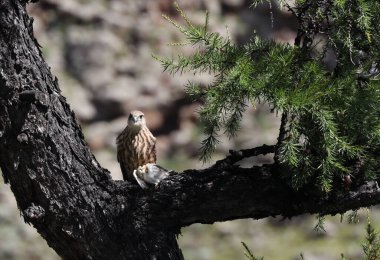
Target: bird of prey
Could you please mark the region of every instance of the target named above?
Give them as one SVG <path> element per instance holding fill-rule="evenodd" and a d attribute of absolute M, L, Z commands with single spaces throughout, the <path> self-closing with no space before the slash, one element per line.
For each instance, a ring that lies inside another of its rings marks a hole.
<path fill-rule="evenodd" d="M 151 165 L 156 165 L 156 139 L 147 127 L 144 114 L 140 111 L 132 111 L 128 118 L 128 125 L 116 139 L 117 147 L 117 158 L 120 165 L 124 180 L 134 181 L 134 178 L 141 187 L 146 188 L 142 182 L 156 184 L 163 178 L 167 176 L 163 173 L 166 171 L 158 171 Z M 147 168 L 138 168 L 148 164 L 152 164 Z M 148 174 L 146 178 L 144 177 L 144 173 Z"/>

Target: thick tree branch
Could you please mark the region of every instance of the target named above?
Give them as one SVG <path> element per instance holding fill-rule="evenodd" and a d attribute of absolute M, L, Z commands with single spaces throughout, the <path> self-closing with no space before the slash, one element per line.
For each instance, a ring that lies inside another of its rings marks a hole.
<path fill-rule="evenodd" d="M 5 0 L 0 3 L 0 164 L 5 180 L 9 182 L 25 221 L 34 225 L 38 231 L 57 252 L 61 257 L 69 259 L 150 259 L 183 259 L 174 236 L 179 228 L 195 223 L 210 223 L 240 218 L 261 218 L 278 215 L 289 217 L 306 213 L 336 214 L 350 209 L 377 204 L 380 200 L 380 191 L 376 181 L 355 185 L 351 190 L 339 189 L 326 195 L 307 188 L 296 192 L 287 185 L 285 170 L 276 164 L 242 168 L 233 164 L 246 157 L 275 152 L 275 146 L 268 146 L 235 152 L 206 170 L 189 170 L 179 174 L 173 174 L 153 189 L 141 190 L 138 185 L 122 181 L 112 181 L 108 171 L 100 166 L 88 148 L 74 114 L 60 93 L 57 83 L 43 59 L 37 43 L 33 37 L 31 23 L 26 13 L 23 1 Z"/>
<path fill-rule="evenodd" d="M 146 196 L 139 198 L 160 209 L 151 221 L 156 221 L 171 226 L 185 226 L 195 223 L 209 223 L 234 219 L 247 218 L 259 219 L 271 216 L 291 217 L 307 213 L 313 214 L 332 215 L 345 212 L 349 210 L 378 204 L 380 200 L 380 190 L 377 181 L 366 182 L 352 190 L 341 189 L 327 194 L 321 193 L 310 187 L 306 187 L 300 191 L 296 191 L 286 184 L 286 180 L 283 176 L 284 170 L 275 165 L 264 165 L 251 168 L 241 168 L 237 166 L 232 166 L 220 168 L 214 167 L 204 170 L 189 170 L 166 179 L 161 183 L 158 190 L 150 191 Z"/>

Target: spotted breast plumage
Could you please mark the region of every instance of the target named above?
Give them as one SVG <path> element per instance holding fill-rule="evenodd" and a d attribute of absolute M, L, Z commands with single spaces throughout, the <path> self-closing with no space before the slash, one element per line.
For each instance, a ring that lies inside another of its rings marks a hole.
<path fill-rule="evenodd" d="M 143 166 L 149 163 L 156 163 L 156 139 L 147 127 L 144 114 L 140 111 L 132 111 L 129 116 L 127 126 L 117 138 L 116 142 L 117 144 L 117 158 L 121 168 L 124 180 L 128 180 L 133 181 L 134 177 L 134 171 L 138 169 L 139 166 Z"/>

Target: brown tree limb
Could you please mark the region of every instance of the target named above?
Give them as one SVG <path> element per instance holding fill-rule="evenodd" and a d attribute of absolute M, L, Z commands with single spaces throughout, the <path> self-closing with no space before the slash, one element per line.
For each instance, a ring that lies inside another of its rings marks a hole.
<path fill-rule="evenodd" d="M 264 165 L 251 168 L 241 168 L 237 166 L 231 166 L 220 168 L 213 167 L 203 170 L 189 170 L 166 179 L 161 183 L 159 189 L 150 191 L 146 196 L 139 198 L 144 201 L 148 201 L 162 210 L 150 221 L 156 221 L 173 227 L 178 226 L 182 227 L 195 223 L 210 223 L 235 219 L 248 218 L 259 219 L 272 216 L 281 216 L 289 218 L 303 214 L 311 214 L 330 215 L 341 214 L 349 210 L 378 204 L 380 200 L 380 190 L 377 181 L 366 182 L 352 190 L 342 189 L 328 193 L 320 193 L 316 189 L 309 187 L 296 191 L 287 185 L 283 176 L 284 170 L 275 165 Z"/>
<path fill-rule="evenodd" d="M 233 164 L 245 157 L 274 152 L 274 146 L 265 146 L 233 153 L 225 159 L 205 170 L 188 170 L 180 174 L 174 173 L 154 188 L 143 191 L 138 185 L 122 181 L 113 181 L 108 171 L 100 166 L 88 148 L 74 114 L 60 93 L 57 81 L 52 75 L 33 36 L 30 19 L 26 14 L 24 1 L 6 0 L 0 2 L 0 164 L 5 180 L 9 182 L 25 221 L 33 225 L 55 251 L 65 259 L 183 259 L 175 237 L 180 228 L 195 223 L 210 223 L 241 218 L 262 218 L 279 215 L 290 217 L 306 213 L 335 214 L 351 209 L 377 204 L 380 200 L 380 191 L 376 181 L 359 184 L 349 190 L 341 189 L 324 195 L 308 187 L 296 192 L 286 183 L 286 170 L 276 164 L 241 168 Z"/>

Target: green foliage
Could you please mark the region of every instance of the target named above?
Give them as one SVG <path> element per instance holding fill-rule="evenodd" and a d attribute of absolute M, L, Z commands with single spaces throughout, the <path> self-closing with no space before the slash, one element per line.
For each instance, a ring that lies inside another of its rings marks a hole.
<path fill-rule="evenodd" d="M 348 216 L 348 223 L 353 224 L 359 223 L 359 221 L 358 210 L 353 210 Z"/>
<path fill-rule="evenodd" d="M 231 137 L 238 132 L 243 114 L 248 105 L 255 102 L 267 101 L 274 110 L 282 112 L 283 116 L 278 145 L 278 161 L 285 167 L 289 168 L 287 179 L 296 190 L 313 181 L 322 192 L 329 192 L 336 180 L 342 182 L 343 177 L 349 173 L 364 172 L 367 179 L 374 178 L 379 174 L 380 132 L 380 96 L 378 64 L 380 60 L 380 38 L 378 21 L 380 20 L 380 3 L 376 0 L 299 1 L 292 7 L 285 1 L 280 1 L 280 5 L 298 18 L 299 27 L 294 45 L 279 43 L 269 40 L 264 40 L 254 35 L 246 45 L 236 46 L 230 39 L 213 32 L 209 32 L 207 27 L 209 17 L 207 13 L 204 25 L 194 25 L 180 8 L 176 5 L 178 11 L 185 21 L 183 26 L 166 16 L 165 18 L 182 32 L 188 43 L 194 47 L 194 54 L 188 56 L 180 55 L 176 58 L 160 58 L 164 70 L 174 73 L 188 71 L 196 73 L 212 73 L 215 77 L 214 82 L 208 86 L 201 86 L 192 81 L 187 84 L 187 92 L 194 99 L 204 104 L 199 111 L 204 130 L 205 138 L 202 144 L 202 159 L 207 161 L 218 143 L 218 136 L 223 133 Z M 325 61 L 327 53 L 334 53 L 336 57 L 336 65 L 329 69 Z M 253 6 L 266 1 L 252 1 Z"/>
<path fill-rule="evenodd" d="M 257 257 L 253 255 L 253 254 L 249 248 L 246 244 L 247 243 L 241 242 L 245 250 L 245 256 L 250 260 L 264 260 L 264 257 Z"/>
<path fill-rule="evenodd" d="M 368 221 L 366 232 L 366 239 L 363 245 L 362 246 L 365 256 L 364 260 L 365 259 L 368 260 L 379 259 L 380 257 L 380 240 L 378 232 L 374 229 L 369 220 Z"/>
<path fill-rule="evenodd" d="M 326 232 L 324 225 L 325 223 L 325 216 L 318 215 L 320 216 L 317 217 L 317 221 L 318 221 L 313 230 L 317 232 Z"/>
<path fill-rule="evenodd" d="M 364 242 L 362 243 L 362 247 L 364 255 L 363 259 L 368 260 L 380 259 L 380 238 L 379 233 L 372 225 L 370 219 L 370 212 L 367 208 L 367 224 L 365 229 L 366 235 Z M 245 250 L 245 255 L 248 259 L 253 260 L 263 260 L 263 257 L 258 257 L 254 256 L 248 246 L 243 242 L 241 242 Z M 325 216 L 318 216 L 318 222 L 314 229 L 319 232 L 327 232 L 324 228 Z M 350 257 L 346 258 L 342 252 L 340 255 L 340 259 L 344 260 L 345 259 L 351 259 Z M 298 259 L 306 259 L 302 252 Z M 356 210 L 354 213 L 356 219 L 358 216 Z M 357 223 L 359 221 L 355 220 L 354 222 Z"/>

